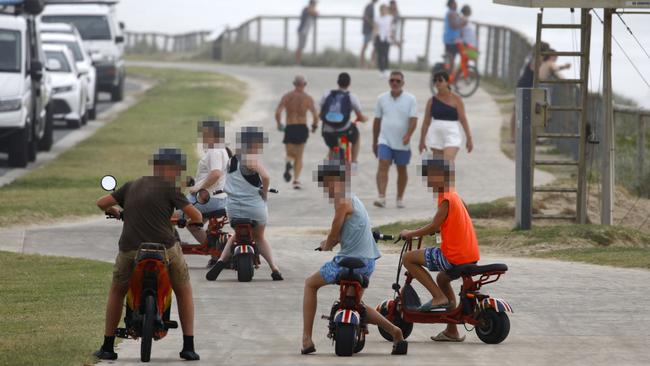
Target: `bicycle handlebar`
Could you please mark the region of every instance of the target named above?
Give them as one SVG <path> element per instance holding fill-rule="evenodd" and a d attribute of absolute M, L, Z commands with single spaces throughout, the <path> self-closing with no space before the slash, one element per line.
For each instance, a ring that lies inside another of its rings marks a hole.
<path fill-rule="evenodd" d="M 373 237 L 376 242 L 381 240 L 382 241 L 390 241 L 394 240 L 395 236 L 386 234 L 383 234 L 377 231 L 372 231 Z M 319 247 L 315 248 L 314 251 L 322 251 L 322 250 L 319 245 Z M 397 241 L 401 240 L 401 237 L 398 236 L 398 240 L 394 243 L 397 243 Z"/>

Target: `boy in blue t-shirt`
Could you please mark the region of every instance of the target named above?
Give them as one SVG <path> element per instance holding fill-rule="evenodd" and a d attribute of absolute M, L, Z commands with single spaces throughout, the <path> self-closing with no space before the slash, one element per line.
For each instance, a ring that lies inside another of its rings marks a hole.
<path fill-rule="evenodd" d="M 312 338 L 313 324 L 317 306 L 317 292 L 320 288 L 329 284 L 336 284 L 339 273 L 344 269 L 339 263 L 345 257 L 359 258 L 365 262 L 365 266 L 354 271 L 368 278 L 373 274 L 375 266 L 375 260 L 379 258 L 380 254 L 372 233 L 368 214 L 363 204 L 354 194 L 349 192 L 349 177 L 346 166 L 337 161 L 327 161 L 319 167 L 316 176 L 319 184 L 334 204 L 335 212 L 331 228 L 327 238 L 321 242 L 320 247 L 321 251 L 331 251 L 339 243 L 341 248 L 333 259 L 322 266 L 320 270 L 314 273 L 305 280 L 303 307 L 303 336 L 301 354 L 308 354 L 316 351 Z M 368 323 L 378 325 L 392 335 L 394 340 L 393 354 L 406 354 L 408 346 L 399 327 L 395 326 L 373 308 L 365 305 Z"/>

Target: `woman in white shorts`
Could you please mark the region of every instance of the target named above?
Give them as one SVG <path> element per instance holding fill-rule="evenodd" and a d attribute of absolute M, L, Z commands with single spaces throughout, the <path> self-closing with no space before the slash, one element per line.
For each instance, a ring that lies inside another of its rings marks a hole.
<path fill-rule="evenodd" d="M 434 74 L 432 82 L 436 85 L 437 93 L 428 101 L 425 112 L 424 120 L 422 125 L 419 149 L 421 153 L 428 150 L 432 152 L 434 156 L 441 156 L 445 159 L 453 162 L 462 145 L 463 139 L 461 126 L 466 136 L 466 141 L 465 145 L 470 154 L 473 149 L 473 142 L 467 119 L 463 102 L 461 97 L 451 92 L 449 85 L 449 75 L 444 71 Z"/>

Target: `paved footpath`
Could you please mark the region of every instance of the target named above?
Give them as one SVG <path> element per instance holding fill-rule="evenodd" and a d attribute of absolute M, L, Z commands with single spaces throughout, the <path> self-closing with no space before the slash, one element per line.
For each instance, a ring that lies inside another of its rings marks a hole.
<path fill-rule="evenodd" d="M 471 332 L 463 344 L 437 344 L 428 339 L 443 326 L 416 325 L 410 339 L 409 355 L 404 358 L 389 357 L 390 345 L 372 328 L 364 352 L 349 359 L 335 358 L 331 344 L 326 337 L 326 321 L 316 319 L 314 339 L 319 353 L 311 356 L 299 356 L 302 321 L 301 307 L 303 279 L 331 257 L 331 253 L 316 253 L 311 249 L 319 243 L 330 220 L 332 209 L 311 179 L 311 170 L 326 153 L 320 137 L 313 134 L 306 150 L 306 165 L 302 191 L 293 191 L 282 180 L 283 150 L 280 134 L 273 129 L 273 110 L 281 94 L 289 89 L 292 76 L 299 71 L 307 75 L 309 92 L 318 97 L 335 83 L 337 70 L 319 69 L 265 68 L 195 64 L 151 64 L 145 65 L 225 72 L 246 81 L 249 98 L 234 120 L 232 126 L 261 125 L 268 127 L 270 142 L 266 149 L 265 159 L 272 172 L 272 184 L 282 192 L 270 198 L 269 237 L 286 281 L 273 283 L 266 265 L 257 271 L 253 283 L 237 283 L 235 273 L 226 271 L 216 283 L 204 281 L 206 257 L 189 256 L 196 306 L 196 344 L 202 358 L 199 365 L 251 365 L 263 363 L 273 365 L 395 365 L 408 363 L 414 365 L 446 364 L 473 365 L 643 365 L 647 364 L 645 352 L 650 341 L 650 297 L 645 293 L 650 281 L 650 272 L 554 261 L 499 257 L 483 258 L 482 263 L 504 261 L 511 269 L 500 282 L 486 287 L 486 292 L 507 299 L 514 307 L 509 338 L 501 345 L 485 345 Z M 471 154 L 461 153 L 458 160 L 458 190 L 471 203 L 514 195 L 514 164 L 499 151 L 499 128 L 501 121 L 496 104 L 482 89 L 465 102 L 475 138 L 476 150 Z M 120 224 L 97 217 L 78 222 L 41 227 L 7 229 L 0 231 L 0 250 L 81 257 L 113 261 Z M 375 224 L 433 215 L 434 201 L 412 169 L 406 200 L 407 209 L 397 210 L 391 198 L 387 209 L 375 209 L 371 204 L 376 195 L 374 175 L 376 164 L 370 150 L 371 125 L 361 127 L 363 145 L 359 173 L 354 178 L 353 188 L 366 204 Z M 396 254 L 385 254 L 379 261 L 364 301 L 375 304 L 391 296 L 397 260 Z M 386 88 L 386 82 L 370 71 L 354 71 L 352 90 L 359 95 L 366 111 L 371 115 L 376 95 Z M 180 365 L 181 331 L 171 331 L 168 337 L 154 344 L 152 364 Z M 422 110 L 428 96 L 427 74 L 406 73 L 407 89 L 417 95 Z M 127 341 L 118 346 L 120 358 L 115 364 L 139 364 L 139 342 Z M 337 287 L 331 286 L 320 292 L 318 314 L 326 313 L 337 295 Z M 394 197 L 394 175 L 392 171 L 388 197 Z M 541 173 L 540 180 L 549 181 L 553 178 Z"/>

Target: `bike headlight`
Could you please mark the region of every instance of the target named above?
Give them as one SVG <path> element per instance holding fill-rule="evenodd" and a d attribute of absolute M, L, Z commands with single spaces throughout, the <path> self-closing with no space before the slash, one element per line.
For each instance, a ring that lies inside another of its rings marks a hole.
<path fill-rule="evenodd" d="M 53 92 L 54 94 L 58 94 L 68 92 L 73 91 L 75 87 L 74 85 L 68 85 L 64 86 L 58 87 L 53 88 Z"/>
<path fill-rule="evenodd" d="M 0 100 L 0 112 L 2 112 L 15 111 L 20 109 L 22 105 L 22 99 L 20 98 L 14 98 L 16 99 L 12 99 Z"/>

